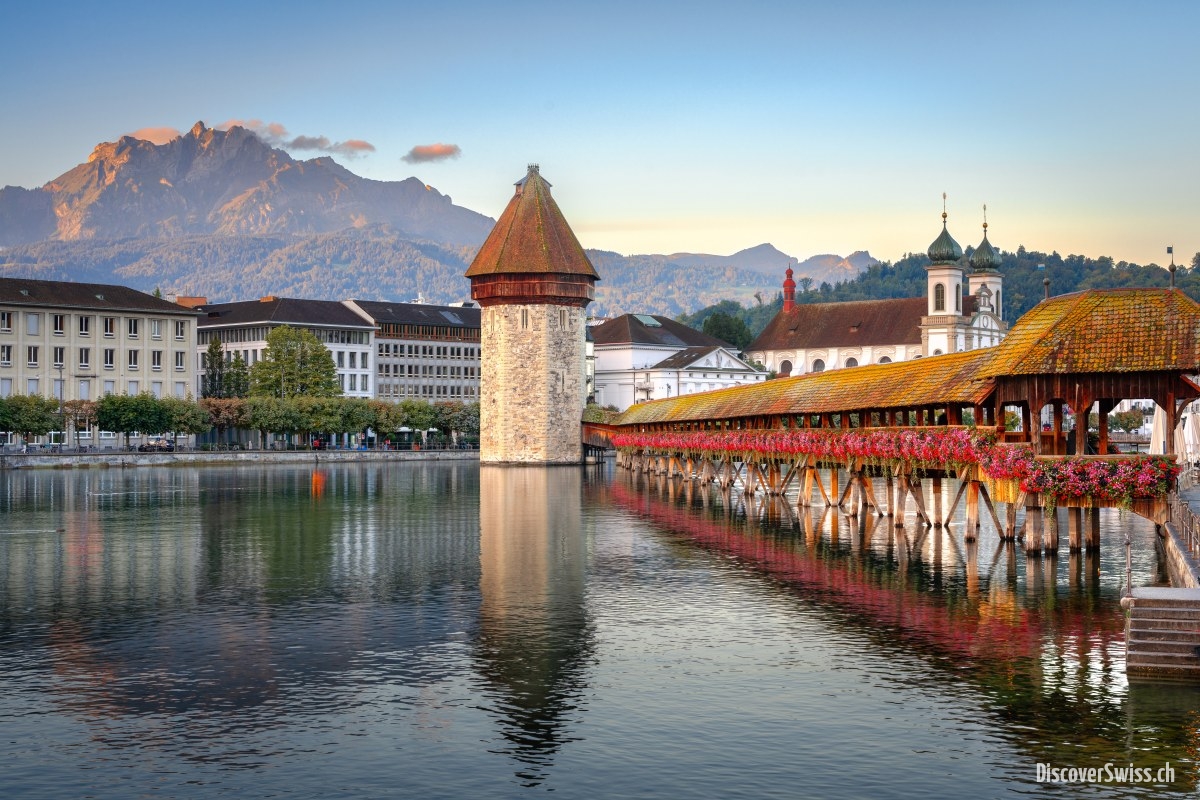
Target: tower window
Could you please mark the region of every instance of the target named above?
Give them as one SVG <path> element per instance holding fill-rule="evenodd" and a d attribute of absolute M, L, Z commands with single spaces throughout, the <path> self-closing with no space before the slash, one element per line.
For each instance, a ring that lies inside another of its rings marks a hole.
<path fill-rule="evenodd" d="M 521 328 L 526 331 L 529 327 L 529 313 L 527 309 L 521 309 Z"/>
<path fill-rule="evenodd" d="M 944 311 L 946 306 L 945 303 L 945 284 L 937 283 L 934 288 L 934 311 Z"/>

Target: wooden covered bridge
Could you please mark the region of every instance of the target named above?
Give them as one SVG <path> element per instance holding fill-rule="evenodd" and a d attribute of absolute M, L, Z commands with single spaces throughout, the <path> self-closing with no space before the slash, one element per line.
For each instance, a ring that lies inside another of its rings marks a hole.
<path fill-rule="evenodd" d="M 1166 457 L 1113 454 L 1109 447 L 1108 414 L 1123 399 L 1152 399 L 1164 412 L 1172 430 L 1185 404 L 1200 396 L 1200 306 L 1176 289 L 1091 290 L 1048 298 L 1017 321 L 1002 344 L 995 347 L 892 363 L 855 367 L 643 403 L 627 409 L 609 430 L 621 468 L 719 484 L 723 489 L 779 496 L 797 490 L 799 508 L 821 500 L 849 511 L 894 516 L 900 526 L 908 497 L 927 526 L 941 526 L 966 496 L 966 539 L 975 539 L 982 503 L 1004 538 L 1016 538 L 1017 507 L 1024 507 L 1024 548 L 1031 554 L 1059 548 L 1057 514 L 1042 516 L 1045 508 L 1066 507 L 1071 550 L 1099 548 L 1099 506 L 1126 506 L 1162 525 L 1166 520 L 1178 470 L 1168 436 Z M 959 491 L 947 511 L 942 500 L 942 479 L 958 478 Z M 918 478 L 931 478 L 933 503 L 928 508 Z M 1098 429 L 1089 437 L 1087 419 L 1094 410 Z"/>

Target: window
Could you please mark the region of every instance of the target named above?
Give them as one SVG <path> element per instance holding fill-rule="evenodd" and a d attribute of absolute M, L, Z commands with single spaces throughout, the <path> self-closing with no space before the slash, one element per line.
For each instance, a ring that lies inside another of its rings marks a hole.
<path fill-rule="evenodd" d="M 31 336 L 35 336 L 39 335 L 40 329 L 40 314 L 36 313 L 26 312 L 27 330 L 27 334 Z"/>
<path fill-rule="evenodd" d="M 175 339 L 178 341 L 183 341 L 186 339 L 187 331 L 187 325 L 186 321 L 175 321 Z"/>
<path fill-rule="evenodd" d="M 65 335 L 65 324 L 66 317 L 62 314 L 54 314 L 52 316 L 53 334 L 59 336 Z"/>
<path fill-rule="evenodd" d="M 0 345 L 0 366 L 11 366 L 12 362 L 12 345 Z"/>
<path fill-rule="evenodd" d="M 103 317 L 103 335 L 106 337 L 111 338 L 115 336 L 116 321 L 116 317 Z"/>
<path fill-rule="evenodd" d="M 151 369 L 155 371 L 162 371 L 162 350 L 153 350 L 151 353 Z"/>
<path fill-rule="evenodd" d="M 64 366 L 65 360 L 65 347 L 53 347 L 53 365 L 55 368 Z"/>
<path fill-rule="evenodd" d="M 139 368 L 139 351 L 135 350 L 130 350 L 127 354 L 127 365 L 129 369 L 135 370 Z"/>
<path fill-rule="evenodd" d="M 962 297 L 961 286 L 955 284 L 955 310 L 961 312 L 962 304 L 961 305 Z"/>
<path fill-rule="evenodd" d="M 362 356 L 361 365 L 362 369 L 366 370 L 369 369 L 369 353 L 363 353 Z"/>
<path fill-rule="evenodd" d="M 845 367 L 854 367 L 858 366 L 858 362 L 856 358 L 852 357 L 848 357 L 845 363 Z"/>
<path fill-rule="evenodd" d="M 103 391 L 104 395 L 112 395 L 115 391 L 115 382 L 111 380 L 105 380 L 103 386 Z"/>
<path fill-rule="evenodd" d="M 79 383 L 78 400 L 90 400 L 90 390 L 91 382 L 88 380 L 81 380 Z"/>
<path fill-rule="evenodd" d="M 87 316 L 80 316 L 78 319 L 78 334 L 81 336 L 90 336 L 90 322 L 91 318 Z"/>
<path fill-rule="evenodd" d="M 12 378 L 2 378 L 0 381 L 0 398 L 6 398 L 12 395 Z"/>
<path fill-rule="evenodd" d="M 8 311 L 0 312 L 0 332 L 12 332 L 13 317 L 13 313 Z"/>
<path fill-rule="evenodd" d="M 127 326 L 128 338 L 135 339 L 139 337 L 140 320 L 136 318 L 131 318 L 127 320 Z"/>
<path fill-rule="evenodd" d="M 349 369 L 357 369 L 357 352 L 349 352 Z"/>
<path fill-rule="evenodd" d="M 344 352 L 338 350 L 336 357 L 337 366 L 339 369 L 344 368 Z"/>
<path fill-rule="evenodd" d="M 150 322 L 150 335 L 152 339 L 162 339 L 162 320 L 158 319 L 152 319 Z"/>
<path fill-rule="evenodd" d="M 39 394 L 39 379 L 35 378 L 30 378 L 27 382 L 27 389 L 26 394 L 32 396 Z"/>
<path fill-rule="evenodd" d="M 944 284 L 939 283 L 934 286 L 934 311 L 945 311 L 945 288 Z"/>
<path fill-rule="evenodd" d="M 349 391 L 357 391 L 357 375 L 352 373 L 349 377 Z"/>
<path fill-rule="evenodd" d="M 877 363 L 883 364 L 892 363 L 892 359 L 887 356 L 882 356 Z"/>
<path fill-rule="evenodd" d="M 78 352 L 78 365 L 80 369 L 90 369 L 90 348 L 80 348 Z"/>
<path fill-rule="evenodd" d="M 369 392 L 369 376 L 364 374 L 362 377 L 362 392 Z"/>
<path fill-rule="evenodd" d="M 127 384 L 127 394 L 131 395 L 137 395 L 139 392 L 139 382 L 136 380 L 130 380 Z"/>
<path fill-rule="evenodd" d="M 39 346 L 27 346 L 27 362 L 29 367 L 37 367 L 39 359 Z"/>
<path fill-rule="evenodd" d="M 104 349 L 103 356 L 103 360 L 104 368 L 110 370 L 115 368 L 115 349 Z"/>
<path fill-rule="evenodd" d="M 789 376 L 793 368 L 793 363 L 789 360 L 785 360 L 780 363 L 778 372 L 780 376 Z"/>
<path fill-rule="evenodd" d="M 183 371 L 185 368 L 185 360 L 186 354 L 183 352 L 175 352 L 175 371 Z"/>
<path fill-rule="evenodd" d="M 825 368 L 825 362 L 821 359 L 817 359 L 813 362 L 812 371 L 817 373 L 823 372 Z"/>
<path fill-rule="evenodd" d="M 162 388 L 163 386 L 161 381 L 154 381 L 151 385 L 151 392 L 156 399 L 161 399 L 162 395 Z"/>

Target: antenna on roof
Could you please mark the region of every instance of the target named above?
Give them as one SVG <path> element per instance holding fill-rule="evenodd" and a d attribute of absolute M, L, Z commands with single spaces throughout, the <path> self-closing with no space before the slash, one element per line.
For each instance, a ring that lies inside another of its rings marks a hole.
<path fill-rule="evenodd" d="M 1175 289 L 1175 279 L 1176 267 L 1173 254 L 1173 246 L 1167 246 L 1167 252 L 1171 257 L 1171 262 L 1169 267 L 1170 279 L 1170 288 Z"/>
<path fill-rule="evenodd" d="M 948 216 L 946 208 L 947 194 L 946 192 L 943 192 L 943 212 L 942 216 L 944 224 L 945 225 Z"/>

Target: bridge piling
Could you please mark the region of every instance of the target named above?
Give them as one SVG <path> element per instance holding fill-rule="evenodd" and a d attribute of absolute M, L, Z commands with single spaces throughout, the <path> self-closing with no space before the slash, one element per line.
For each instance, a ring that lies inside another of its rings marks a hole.
<path fill-rule="evenodd" d="M 1043 548 L 1043 509 L 1038 506 L 1026 506 L 1025 523 L 1026 532 L 1025 539 L 1025 551 L 1028 556 L 1040 555 Z"/>

